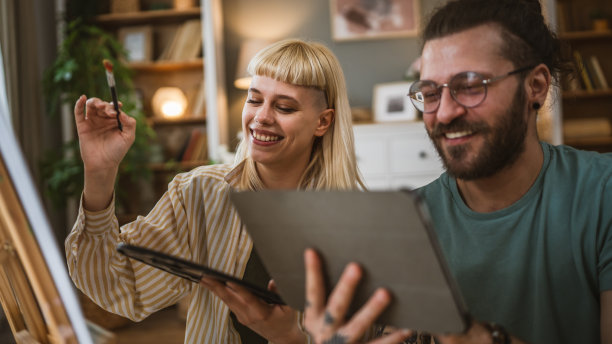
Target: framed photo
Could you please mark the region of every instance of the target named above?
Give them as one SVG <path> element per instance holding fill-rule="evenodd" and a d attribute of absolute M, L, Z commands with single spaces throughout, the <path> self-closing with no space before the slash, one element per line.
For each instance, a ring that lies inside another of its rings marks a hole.
<path fill-rule="evenodd" d="M 412 37 L 417 35 L 420 19 L 420 11 L 419 0 L 380 0 L 376 1 L 368 0 L 330 0 L 332 35 L 334 40 L 339 41 L 407 37 Z"/>
<path fill-rule="evenodd" d="M 144 26 L 137 26 L 120 28 L 118 32 L 119 39 L 123 46 L 127 52 L 127 59 L 131 62 L 147 62 L 152 60 L 152 26 L 148 25 Z"/>
<path fill-rule="evenodd" d="M 418 120 L 417 111 L 407 95 L 410 88 L 411 82 L 395 82 L 393 83 L 378 84 L 374 86 L 373 101 L 374 122 L 403 121 Z"/>

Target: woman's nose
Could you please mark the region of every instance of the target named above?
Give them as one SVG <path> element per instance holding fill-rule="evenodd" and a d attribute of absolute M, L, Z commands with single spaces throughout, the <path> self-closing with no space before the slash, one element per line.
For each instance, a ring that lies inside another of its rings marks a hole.
<path fill-rule="evenodd" d="M 274 119 L 273 111 L 272 111 L 271 107 L 265 104 L 263 106 L 259 107 L 259 108 L 256 113 L 254 119 L 255 122 L 262 124 L 269 124 L 273 123 Z"/>

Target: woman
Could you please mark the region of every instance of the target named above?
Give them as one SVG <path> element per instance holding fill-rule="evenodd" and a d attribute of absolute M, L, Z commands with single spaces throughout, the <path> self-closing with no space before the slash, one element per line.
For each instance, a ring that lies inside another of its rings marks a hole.
<path fill-rule="evenodd" d="M 228 197 L 230 190 L 291 189 L 352 189 L 362 187 L 355 160 L 350 112 L 342 70 L 335 56 L 323 45 L 295 40 L 286 40 L 272 45 L 259 52 L 250 63 L 248 69 L 253 78 L 242 113 L 244 138 L 238 147 L 235 164 L 203 166 L 176 176 L 169 185 L 168 189 L 149 214 L 119 228 L 114 213 L 114 185 L 118 166 L 134 139 L 135 121 L 124 113 L 119 114 L 124 131 L 117 130 L 113 105 L 94 98 L 80 97 L 75 106 L 75 115 L 85 173 L 85 184 L 77 220 L 65 244 L 70 275 L 79 288 L 105 309 L 137 321 L 190 295 L 185 343 L 232 343 L 255 342 L 247 331 L 236 331 L 242 321 L 261 336 L 275 343 L 305 342 L 307 336 L 298 329 L 299 320 L 296 312 L 287 307 L 268 305 L 233 284 L 226 286 L 206 278 L 198 285 L 127 258 L 115 252 L 116 245 L 121 242 L 148 247 L 206 265 L 213 269 L 242 278 L 245 274 L 259 276 L 256 255 L 252 254 L 253 245 Z"/>

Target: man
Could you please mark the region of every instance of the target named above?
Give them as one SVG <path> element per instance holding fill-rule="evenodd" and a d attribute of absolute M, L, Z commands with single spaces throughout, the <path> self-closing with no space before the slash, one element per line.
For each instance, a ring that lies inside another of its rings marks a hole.
<path fill-rule="evenodd" d="M 440 178 L 419 190 L 426 201 L 447 260 L 475 320 L 466 333 L 436 337 L 438 343 L 457 343 L 612 343 L 612 155 L 581 151 L 565 146 L 557 147 L 538 141 L 535 117 L 545 100 L 553 79 L 559 79 L 564 64 L 559 42 L 544 23 L 539 2 L 535 0 L 460 0 L 447 3 L 433 15 L 424 31 L 420 81 L 412 85 L 410 95 L 415 106 L 422 111 L 426 128 L 447 170 Z M 348 343 L 356 340 L 390 300 L 388 293 L 378 291 L 358 314 L 345 324 L 341 321 L 361 273 L 356 266 L 349 266 L 325 305 L 322 283 L 318 274 L 319 262 L 312 251 L 306 252 L 307 285 L 306 328 L 317 341 L 333 343 Z M 396 338 L 383 338 L 376 343 L 397 342 Z"/>

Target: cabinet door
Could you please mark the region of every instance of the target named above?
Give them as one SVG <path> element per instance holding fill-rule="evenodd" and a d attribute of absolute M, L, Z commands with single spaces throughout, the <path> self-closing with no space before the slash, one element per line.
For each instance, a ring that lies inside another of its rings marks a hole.
<path fill-rule="evenodd" d="M 385 174 L 388 168 L 387 149 L 387 143 L 383 137 L 376 135 L 365 135 L 355 140 L 355 148 L 357 159 L 357 163 L 361 171 L 365 175 L 378 175 Z"/>
<path fill-rule="evenodd" d="M 356 125 L 354 129 L 355 135 L 355 145 L 358 165 L 363 175 L 366 184 L 371 190 L 390 189 L 396 189 L 404 187 L 416 188 L 426 184 L 438 177 L 442 170 L 442 166 L 437 154 L 428 137 L 422 122 L 402 122 L 398 123 L 373 124 L 365 125 Z"/>
<path fill-rule="evenodd" d="M 404 173 L 411 174 L 415 173 L 434 172 L 440 170 L 440 162 L 436 151 L 426 134 L 422 135 L 413 133 L 413 135 L 407 136 L 397 136 L 390 138 L 390 171 L 394 173 Z"/>

